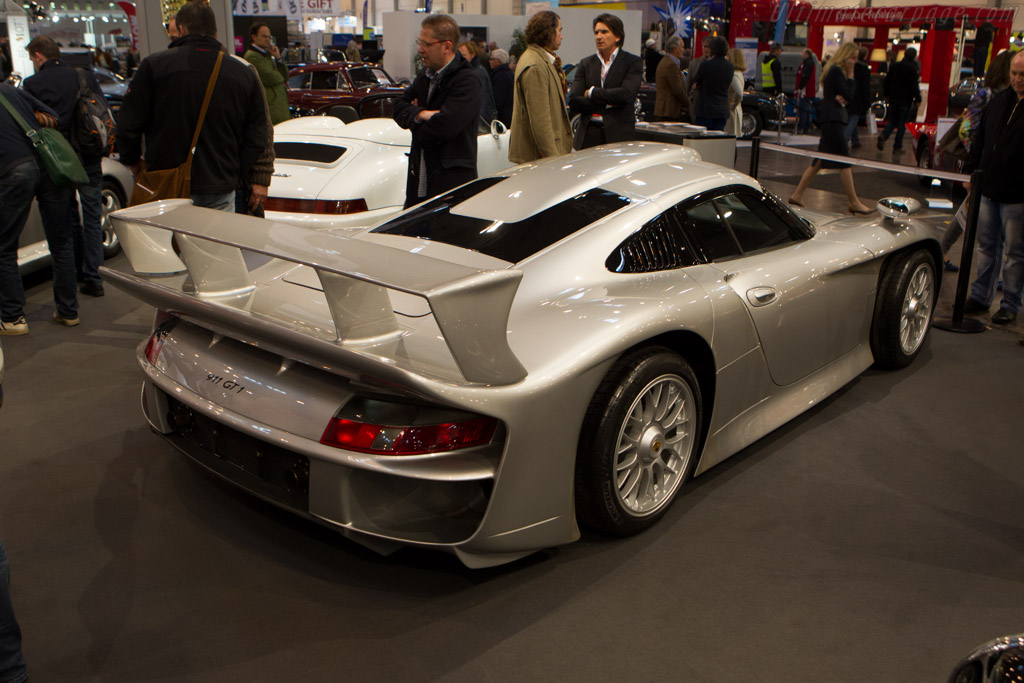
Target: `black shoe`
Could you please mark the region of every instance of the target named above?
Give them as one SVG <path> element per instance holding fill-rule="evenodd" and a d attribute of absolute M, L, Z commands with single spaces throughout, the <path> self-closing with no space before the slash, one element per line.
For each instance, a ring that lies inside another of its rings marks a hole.
<path fill-rule="evenodd" d="M 858 149 L 862 147 L 861 143 L 857 142 L 855 143 L 851 143 L 851 148 L 854 149 Z"/>
<path fill-rule="evenodd" d="M 892 149 L 893 152 L 897 152 L 902 151 L 902 146 L 894 146 Z"/>
<path fill-rule="evenodd" d="M 973 299 L 968 298 L 965 303 L 964 308 L 964 313 L 967 314 L 988 313 L 990 306 L 982 304 Z"/>
<path fill-rule="evenodd" d="M 992 323 L 999 325 L 1008 325 L 1016 323 L 1017 314 L 1005 308 L 1000 308 L 991 318 Z"/>
<path fill-rule="evenodd" d="M 959 272 L 959 265 L 953 264 L 950 260 L 946 259 L 943 265 L 945 271 L 950 272 Z"/>
<path fill-rule="evenodd" d="M 102 284 L 100 283 L 87 282 L 80 287 L 79 291 L 83 294 L 95 297 L 100 297 L 104 296 L 105 292 Z"/>
<path fill-rule="evenodd" d="M 885 143 L 885 139 L 881 136 L 879 136 L 876 140 L 876 146 L 879 151 L 885 150 L 884 149 Z"/>

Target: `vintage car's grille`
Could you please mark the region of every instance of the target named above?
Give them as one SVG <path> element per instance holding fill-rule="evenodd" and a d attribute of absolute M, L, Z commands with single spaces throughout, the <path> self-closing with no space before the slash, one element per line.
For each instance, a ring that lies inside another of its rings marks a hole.
<path fill-rule="evenodd" d="M 199 413 L 167 395 L 169 419 L 175 430 L 167 436 L 174 445 L 201 464 L 234 483 L 263 497 L 303 512 L 309 512 L 309 461 L 307 457 L 278 447 L 230 428 Z"/>

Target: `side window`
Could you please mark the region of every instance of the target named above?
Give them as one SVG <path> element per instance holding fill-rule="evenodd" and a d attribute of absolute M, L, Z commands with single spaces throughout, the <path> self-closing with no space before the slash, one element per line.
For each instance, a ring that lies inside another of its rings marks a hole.
<path fill-rule="evenodd" d="M 699 242 L 706 258 L 711 261 L 721 260 L 741 255 L 741 250 L 729 229 L 723 222 L 721 214 L 713 201 L 709 200 L 696 205 L 683 212 L 688 220 L 694 235 Z"/>
<path fill-rule="evenodd" d="M 610 271 L 620 273 L 647 273 L 681 268 L 697 264 L 697 260 L 680 227 L 674 212 L 670 211 L 658 216 L 624 241 L 606 260 L 606 266 Z"/>
<path fill-rule="evenodd" d="M 290 77 L 287 82 L 287 87 L 294 90 L 307 89 L 309 80 L 309 73 L 302 73 Z"/>
<path fill-rule="evenodd" d="M 332 90 L 336 89 L 338 80 L 338 73 L 335 71 L 312 71 L 311 89 L 316 90 Z"/>
<path fill-rule="evenodd" d="M 752 192 L 739 192 L 722 196 L 713 200 L 745 253 L 753 252 L 794 241 L 789 225 L 778 216 L 766 203 L 767 199 Z"/>

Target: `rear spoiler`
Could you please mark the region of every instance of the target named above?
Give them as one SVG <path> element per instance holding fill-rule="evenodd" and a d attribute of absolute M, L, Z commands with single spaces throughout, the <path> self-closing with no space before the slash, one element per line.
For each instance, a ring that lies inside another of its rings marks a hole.
<path fill-rule="evenodd" d="M 214 324 L 246 339 L 267 342 L 279 348 L 294 349 L 299 355 L 326 367 L 351 366 L 355 356 L 366 358 L 356 347 L 397 339 L 402 335 L 386 289 L 425 298 L 457 366 L 469 383 L 513 384 L 528 374 L 510 349 L 507 339 L 508 314 L 523 273 L 517 270 L 481 270 L 335 234 L 237 214 L 196 207 L 184 198 L 151 203 L 120 210 L 109 215 L 135 274 L 102 267 L 103 279 L 151 305 Z M 286 322 L 247 313 L 252 298 L 260 296 L 242 250 L 313 268 L 319 278 L 336 330 L 334 341 L 318 338 Z M 165 276 L 185 270 L 190 276 L 184 280 Z"/>

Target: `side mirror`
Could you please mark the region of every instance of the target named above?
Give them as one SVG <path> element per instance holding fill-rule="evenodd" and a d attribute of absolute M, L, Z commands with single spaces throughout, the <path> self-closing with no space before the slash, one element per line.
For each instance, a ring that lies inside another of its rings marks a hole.
<path fill-rule="evenodd" d="M 1024 634 L 998 638 L 980 646 L 956 665 L 948 683 L 1009 683 L 1020 680 L 1024 675 Z"/>
<path fill-rule="evenodd" d="M 878 201 L 876 207 L 882 215 L 894 219 L 903 219 L 920 210 L 921 204 L 918 200 L 911 197 L 887 197 Z"/>
<path fill-rule="evenodd" d="M 509 129 L 498 119 L 496 118 L 491 121 L 490 128 L 491 135 L 496 139 Z"/>

